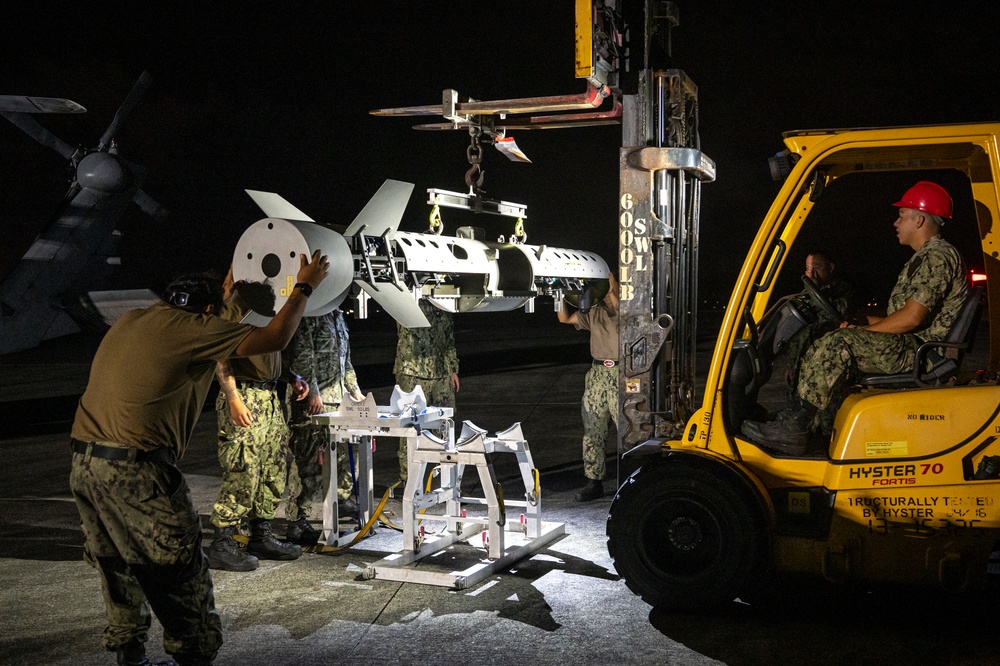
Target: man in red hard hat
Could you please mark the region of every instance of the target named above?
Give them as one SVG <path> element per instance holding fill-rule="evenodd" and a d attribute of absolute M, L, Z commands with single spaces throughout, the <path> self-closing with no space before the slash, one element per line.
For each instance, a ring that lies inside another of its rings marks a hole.
<path fill-rule="evenodd" d="M 936 183 L 921 180 L 905 192 L 901 199 L 893 204 L 900 210 L 894 224 L 899 242 L 916 251 L 904 267 L 890 296 L 886 317 L 868 316 L 868 325 L 857 327 L 842 323 L 839 328 L 821 337 L 806 351 L 799 373 L 798 406 L 780 413 L 774 422 L 745 421 L 742 427 L 743 434 L 766 447 L 793 456 L 805 454 L 808 447 L 808 426 L 818 410 L 836 410 L 845 389 L 860 373 L 900 373 L 912 368 L 917 347 L 923 342 L 943 340 L 970 292 L 964 262 L 957 250 L 940 235 L 940 231 L 953 212 L 952 199 L 946 190 Z"/>
<path fill-rule="evenodd" d="M 902 198 L 893 204 L 897 207 L 915 210 L 940 218 L 939 224 L 943 226 L 945 219 L 952 219 L 953 202 L 951 197 L 943 187 L 935 183 L 927 181 L 920 181 L 905 192 Z"/>

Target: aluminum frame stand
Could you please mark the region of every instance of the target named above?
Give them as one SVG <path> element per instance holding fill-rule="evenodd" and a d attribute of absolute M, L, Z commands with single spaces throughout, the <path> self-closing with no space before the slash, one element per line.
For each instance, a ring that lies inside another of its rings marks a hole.
<path fill-rule="evenodd" d="M 364 401 L 356 402 L 346 397 L 338 411 L 311 416 L 311 422 L 328 428 L 330 435 L 323 462 L 324 495 L 323 508 L 323 527 L 320 544 L 337 547 L 351 543 L 360 532 L 360 527 L 369 521 L 375 506 L 373 491 L 372 441 L 375 436 L 398 437 L 415 440 L 423 429 L 447 428 L 451 433 L 453 409 L 449 408 L 426 408 L 419 413 L 412 409 L 393 414 L 391 407 L 378 407 L 370 392 Z M 359 523 L 353 532 L 340 533 L 337 487 L 338 446 L 351 442 L 353 448 L 358 498 Z"/>
<path fill-rule="evenodd" d="M 486 437 L 486 432 L 466 420 L 459 442 L 455 444 L 453 436 L 445 441 L 426 432 L 408 442 L 408 478 L 403 500 L 403 550 L 367 566 L 364 577 L 442 586 L 464 589 L 540 549 L 565 533 L 563 523 L 544 523 L 541 519 L 541 496 L 538 473 L 533 464 L 528 446 L 518 423 L 495 437 Z M 524 490 L 524 500 L 506 500 L 494 472 L 491 455 L 503 452 L 515 454 Z M 459 570 L 441 571 L 415 566 L 424 558 L 433 556 L 428 562 L 440 563 L 458 561 L 460 554 L 450 547 L 465 541 L 474 554 L 471 565 Z M 476 467 L 484 497 L 463 496 L 461 488 L 464 470 L 469 465 Z M 429 465 L 436 465 L 437 489 L 421 489 Z M 423 521 L 444 523 L 444 530 L 427 536 Z M 522 508 L 519 522 L 507 520 L 508 508 Z M 445 506 L 444 513 L 427 513 L 427 509 Z M 469 515 L 470 505 L 480 508 L 476 515 Z M 486 550 L 488 557 L 482 558 L 482 550 Z"/>

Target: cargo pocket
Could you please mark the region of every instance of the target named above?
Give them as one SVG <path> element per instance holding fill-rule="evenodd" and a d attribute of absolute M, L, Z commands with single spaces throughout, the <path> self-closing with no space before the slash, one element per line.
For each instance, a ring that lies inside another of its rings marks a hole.
<path fill-rule="evenodd" d="M 152 463 L 147 466 L 158 492 L 156 497 L 150 498 L 147 503 L 149 507 L 152 523 L 149 527 L 149 540 L 145 546 L 148 558 L 152 562 L 163 565 L 190 561 L 194 548 L 200 545 L 201 525 L 187 485 L 183 475 L 177 467 L 168 463 Z"/>

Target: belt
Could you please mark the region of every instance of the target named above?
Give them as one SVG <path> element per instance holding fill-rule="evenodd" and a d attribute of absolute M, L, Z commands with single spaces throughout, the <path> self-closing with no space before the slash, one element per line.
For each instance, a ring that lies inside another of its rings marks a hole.
<path fill-rule="evenodd" d="M 97 443 L 71 439 L 71 448 L 74 453 L 84 455 L 89 452 L 92 457 L 115 461 L 152 462 L 158 463 L 165 462 L 171 464 L 175 462 L 175 455 L 173 451 L 163 447 L 148 451 L 129 446 L 125 447 L 108 446 Z"/>
<path fill-rule="evenodd" d="M 615 367 L 620 362 L 616 360 L 607 359 L 593 359 L 593 366 Z"/>
<path fill-rule="evenodd" d="M 239 380 L 237 383 L 240 388 L 249 388 L 272 391 L 276 389 L 278 381 L 274 380 L 263 382 L 249 381 Z"/>

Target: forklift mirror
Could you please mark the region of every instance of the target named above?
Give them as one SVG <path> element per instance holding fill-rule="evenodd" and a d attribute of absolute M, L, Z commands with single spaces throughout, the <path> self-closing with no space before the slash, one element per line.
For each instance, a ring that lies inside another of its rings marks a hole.
<path fill-rule="evenodd" d="M 779 182 L 783 181 L 789 174 L 795 163 L 799 160 L 800 156 L 796 153 L 792 153 L 787 149 L 768 158 L 768 164 L 772 180 Z"/>

